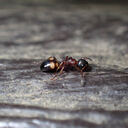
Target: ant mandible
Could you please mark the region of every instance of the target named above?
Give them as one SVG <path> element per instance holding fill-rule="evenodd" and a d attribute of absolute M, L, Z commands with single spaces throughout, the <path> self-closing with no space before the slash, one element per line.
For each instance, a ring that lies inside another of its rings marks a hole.
<path fill-rule="evenodd" d="M 75 59 L 71 57 L 66 56 L 61 62 L 59 61 L 54 57 L 49 57 L 47 60 L 43 61 L 41 65 L 40 64 L 40 69 L 44 72 L 58 72 L 59 70 L 59 73 L 54 76 L 51 80 L 53 80 L 58 76 L 62 74 L 64 70 L 68 70 L 75 69 L 81 73 L 82 77 L 85 75 L 83 75 L 83 71 L 85 71 L 89 66 L 89 65 L 87 61 L 87 59 L 92 60 L 89 58 L 85 57 L 78 60 Z"/>

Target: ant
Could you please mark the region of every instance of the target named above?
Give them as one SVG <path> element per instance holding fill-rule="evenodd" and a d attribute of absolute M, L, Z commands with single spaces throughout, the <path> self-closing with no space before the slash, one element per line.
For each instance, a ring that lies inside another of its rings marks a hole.
<path fill-rule="evenodd" d="M 53 80 L 58 76 L 62 74 L 64 70 L 69 70 L 74 69 L 80 72 L 83 78 L 84 74 L 82 73 L 87 70 L 89 66 L 88 62 L 86 61 L 87 59 L 90 60 L 92 59 L 85 57 L 86 58 L 82 58 L 78 60 L 77 60 L 71 57 L 66 56 L 61 62 L 59 61 L 54 57 L 49 57 L 47 60 L 43 61 L 41 65 L 40 64 L 40 69 L 44 72 L 58 72 L 59 70 L 59 73 L 54 76 L 51 80 Z"/>

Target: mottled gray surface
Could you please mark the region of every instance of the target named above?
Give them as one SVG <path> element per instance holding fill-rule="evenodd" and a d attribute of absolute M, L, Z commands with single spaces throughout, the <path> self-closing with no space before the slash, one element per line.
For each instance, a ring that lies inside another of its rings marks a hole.
<path fill-rule="evenodd" d="M 72 111 L 66 110 L 62 110 L 50 109 L 35 107 L 28 106 L 0 104 L 0 127 L 19 128 L 112 128 L 116 126 L 116 128 L 123 128 L 128 126 L 128 112 L 124 111 L 114 111 L 96 110 L 89 109 L 71 110 Z"/>
<path fill-rule="evenodd" d="M 42 127 L 55 128 L 80 128 L 85 127 L 89 128 L 94 127 L 108 127 L 112 128 L 114 127 L 119 128 L 128 127 L 128 5 L 112 5 L 98 4 L 72 5 L 39 4 L 24 4 L 19 3 L 13 4 L 0 4 L 0 128 L 12 127 L 17 128 L 38 128 Z M 86 73 L 84 78 L 81 77 L 79 72 L 67 72 L 60 76 L 57 81 L 50 81 L 50 79 L 54 74 L 42 73 L 39 68 L 42 61 L 50 56 L 55 56 L 59 59 L 67 55 L 77 58 L 88 56 L 94 61 L 89 61 L 92 68 L 92 71 Z M 18 105 L 11 105 L 13 104 L 20 104 Z"/>

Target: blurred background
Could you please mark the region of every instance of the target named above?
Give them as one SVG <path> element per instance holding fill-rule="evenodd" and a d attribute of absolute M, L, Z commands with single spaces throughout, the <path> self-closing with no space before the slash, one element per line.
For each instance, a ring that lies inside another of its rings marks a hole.
<path fill-rule="evenodd" d="M 127 9 L 128 11 L 127 1 L 123 1 L 119 0 L 117 1 L 113 0 L 109 1 L 105 0 L 93 0 L 89 1 L 79 0 L 70 0 L 66 1 L 60 0 L 0 0 L 0 46 L 0 59 L 18 59 L 22 58 L 31 59 L 44 59 L 52 55 L 61 58 L 66 55 L 72 56 L 78 58 L 84 56 L 86 56 L 94 58 L 96 63 L 100 63 L 100 65 L 118 65 L 126 68 L 128 62 L 126 53 L 127 49 L 127 43 L 128 35 L 127 37 L 128 32 L 127 28 L 128 24 Z M 119 59 L 123 61 L 120 64 Z M 120 54 L 124 57 L 124 61 L 121 55 Z"/>
<path fill-rule="evenodd" d="M 112 127 L 122 128 L 128 127 L 128 48 L 128 0 L 0 0 L 0 128 L 6 127 L 11 128 L 15 126 L 15 128 L 39 128 L 43 127 L 70 128 L 80 128 L 105 127 L 114 128 Z M 92 71 L 84 73 L 86 74 L 84 78 L 81 78 L 80 72 L 65 72 L 55 81 L 48 81 L 54 75 L 46 73 L 40 71 L 40 65 L 43 60 L 51 56 L 55 56 L 60 60 L 67 55 L 78 59 L 82 57 L 88 57 L 92 59 L 89 63 L 92 67 Z"/>

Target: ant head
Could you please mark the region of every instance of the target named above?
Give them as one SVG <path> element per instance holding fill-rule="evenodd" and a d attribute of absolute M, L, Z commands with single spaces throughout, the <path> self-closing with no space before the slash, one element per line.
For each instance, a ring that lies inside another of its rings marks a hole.
<path fill-rule="evenodd" d="M 79 59 L 78 62 L 77 66 L 82 70 L 84 68 L 88 67 L 88 62 L 84 59 Z"/>

